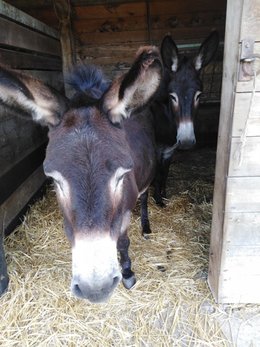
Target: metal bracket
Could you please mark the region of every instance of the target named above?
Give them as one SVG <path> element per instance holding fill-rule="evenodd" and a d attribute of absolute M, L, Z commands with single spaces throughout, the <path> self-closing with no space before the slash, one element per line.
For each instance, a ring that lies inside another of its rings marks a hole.
<path fill-rule="evenodd" d="M 254 55 L 254 46 L 255 40 L 251 38 L 247 38 L 243 40 L 242 41 L 240 58 L 239 77 L 238 76 L 239 81 L 249 81 L 253 78 L 254 74 L 254 62 L 256 57 Z"/>

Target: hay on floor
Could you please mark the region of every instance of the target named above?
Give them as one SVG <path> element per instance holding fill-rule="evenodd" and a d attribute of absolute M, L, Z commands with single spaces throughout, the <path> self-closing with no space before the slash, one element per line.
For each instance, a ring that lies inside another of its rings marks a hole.
<path fill-rule="evenodd" d="M 223 334 L 221 327 L 227 321 L 234 306 L 219 306 L 215 304 L 206 282 L 208 263 L 209 238 L 211 218 L 214 165 L 214 152 L 212 151 L 213 158 L 207 176 L 204 169 L 199 175 L 199 163 L 175 163 L 172 167 L 167 207 L 163 209 L 156 207 L 151 197 L 149 202 L 151 227 L 153 232 L 148 240 L 143 239 L 140 232 L 140 219 L 138 205 L 134 211 L 129 232 L 131 241 L 130 254 L 137 281 L 136 285 L 128 292 L 121 283 L 108 303 L 96 305 L 74 298 L 70 292 L 71 260 L 70 247 L 63 232 L 62 221 L 54 193 L 51 189 L 44 198 L 33 206 L 21 225 L 6 241 L 6 251 L 10 282 L 9 290 L 1 299 L 0 321 L 1 325 L 0 346 L 92 346 L 153 346 L 231 346 L 230 342 Z M 179 170 L 192 166 L 187 178 L 179 175 Z M 257 310 L 251 305 L 251 310 Z"/>

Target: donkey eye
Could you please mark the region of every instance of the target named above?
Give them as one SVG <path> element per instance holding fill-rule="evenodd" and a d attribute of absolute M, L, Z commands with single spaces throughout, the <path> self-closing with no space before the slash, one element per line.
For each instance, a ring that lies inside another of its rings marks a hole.
<path fill-rule="evenodd" d="M 173 102 L 176 104 L 178 103 L 178 97 L 176 93 L 170 93 L 170 96 Z"/>
<path fill-rule="evenodd" d="M 122 167 L 119 167 L 110 179 L 109 185 L 111 194 L 112 197 L 114 194 L 118 194 L 117 195 L 121 193 L 121 190 L 123 182 L 124 177 L 127 172 L 131 171 L 131 169 L 127 169 Z"/>
<path fill-rule="evenodd" d="M 194 99 L 195 102 L 198 102 L 200 98 L 200 96 L 202 92 L 201 91 L 197 91 L 195 94 Z"/>

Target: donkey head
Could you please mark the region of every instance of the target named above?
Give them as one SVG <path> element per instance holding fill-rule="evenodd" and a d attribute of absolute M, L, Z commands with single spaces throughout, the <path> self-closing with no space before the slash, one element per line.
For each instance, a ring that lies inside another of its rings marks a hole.
<path fill-rule="evenodd" d="M 165 67 L 166 67 L 166 77 L 168 88 L 169 105 L 175 121 L 177 129 L 177 139 L 178 148 L 183 149 L 187 149 L 195 145 L 196 141 L 194 131 L 194 117 L 199 104 L 200 95 L 202 92 L 202 82 L 200 78 L 200 72 L 213 58 L 217 50 L 219 42 L 218 32 L 214 31 L 205 40 L 201 45 L 198 52 L 194 58 L 180 57 L 177 47 L 171 36 L 167 35 L 162 41 L 161 50 L 162 59 Z"/>
<path fill-rule="evenodd" d="M 103 78 L 99 71 L 93 68 L 77 71 L 72 80 L 77 89 L 88 93 L 87 97 L 78 97 L 70 101 L 39 81 L 0 66 L 0 100 L 7 106 L 23 114 L 31 115 L 34 121 L 47 124 L 49 128 L 49 139 L 44 166 L 45 174 L 53 179 L 58 200 L 64 219 L 64 228 L 72 247 L 72 292 L 77 296 L 95 302 L 106 301 L 122 278 L 117 256 L 117 242 L 119 237 L 126 232 L 130 219 L 130 214 L 136 202 L 139 193 L 135 179 L 134 164 L 131 151 L 127 142 L 122 118 L 130 117 L 137 109 L 145 106 L 153 95 L 160 83 L 162 67 L 157 49 L 153 47 L 146 47 L 139 52 L 131 69 L 126 74 L 109 85 Z"/>

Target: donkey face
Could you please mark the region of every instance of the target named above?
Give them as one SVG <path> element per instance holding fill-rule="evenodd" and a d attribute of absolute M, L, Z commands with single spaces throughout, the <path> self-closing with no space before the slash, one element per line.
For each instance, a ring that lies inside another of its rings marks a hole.
<path fill-rule="evenodd" d="M 58 200 L 64 219 L 64 228 L 72 246 L 72 274 L 71 289 L 76 296 L 88 299 L 93 302 L 99 302 L 108 298 L 121 279 L 121 272 L 117 257 L 117 241 L 120 234 L 124 232 L 128 225 L 131 211 L 135 204 L 138 194 L 133 175 L 133 162 L 129 148 L 125 143 L 124 131 L 112 125 L 107 118 L 101 117 L 97 108 L 93 107 L 68 112 L 63 118 L 60 126 L 49 131 L 49 142 L 44 163 L 45 174 L 53 179 Z"/>
<path fill-rule="evenodd" d="M 212 59 L 217 49 L 219 41 L 218 33 L 214 30 L 210 35 L 201 45 L 197 54 L 193 59 L 179 56 L 177 47 L 171 36 L 166 36 L 163 41 L 161 47 L 161 53 L 164 65 L 165 64 L 168 83 L 168 90 L 169 106 L 173 114 L 177 129 L 177 139 L 178 148 L 183 149 L 187 149 L 195 145 L 196 141 L 194 131 L 194 117 L 199 104 L 199 99 L 202 92 L 202 83 L 200 77 L 201 69 L 207 65 Z"/>
<path fill-rule="evenodd" d="M 89 82 L 76 76 L 73 81 L 81 91 L 87 83 L 91 101 L 78 97 L 70 102 L 40 82 L 27 76 L 13 72 L 0 66 L 0 99 L 5 105 L 32 116 L 35 121 L 49 125 L 49 142 L 44 163 L 45 174 L 53 179 L 59 203 L 64 219 L 65 231 L 72 245 L 72 291 L 76 296 L 88 299 L 92 302 L 106 301 L 122 278 L 117 256 L 117 244 L 120 237 L 125 234 L 130 221 L 130 215 L 139 194 L 135 173 L 137 171 L 124 126 L 123 118 L 131 117 L 139 107 L 145 107 L 155 92 L 160 83 L 162 68 L 158 50 L 153 47 L 146 47 L 139 52 L 131 69 L 122 77 L 105 87 L 96 70 L 89 73 Z M 103 96 L 98 100 L 94 100 L 97 94 Z M 150 157 L 143 166 L 147 168 Z M 95 81 L 90 82 L 94 75 Z M 135 153 L 135 159 L 140 154 Z M 152 76 L 153 83 L 149 84 Z M 146 153 L 141 153 L 142 158 Z"/>

